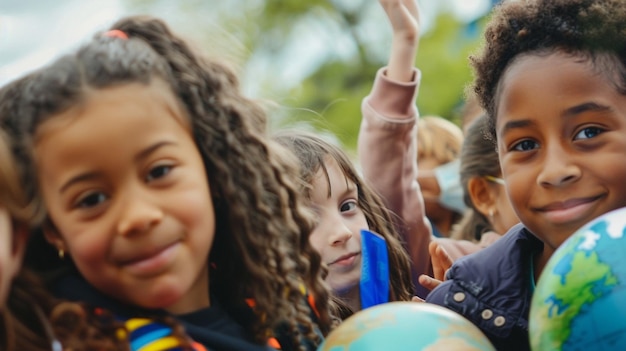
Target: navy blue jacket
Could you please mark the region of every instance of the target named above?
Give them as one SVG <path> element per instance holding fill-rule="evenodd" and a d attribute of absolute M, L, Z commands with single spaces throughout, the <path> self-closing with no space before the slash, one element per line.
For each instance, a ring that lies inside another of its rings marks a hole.
<path fill-rule="evenodd" d="M 446 307 L 464 316 L 478 327 L 490 340 L 497 350 L 530 350 L 528 334 L 528 319 L 534 283 L 532 276 L 532 257 L 543 251 L 543 243 L 520 224 L 509 230 L 507 234 L 485 249 L 457 260 L 446 274 L 446 280 L 427 296 L 425 301 Z"/>

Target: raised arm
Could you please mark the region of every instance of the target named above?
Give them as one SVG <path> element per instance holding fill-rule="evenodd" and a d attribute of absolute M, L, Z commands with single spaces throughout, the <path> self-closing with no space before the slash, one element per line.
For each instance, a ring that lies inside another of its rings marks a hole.
<path fill-rule="evenodd" d="M 379 70 L 371 92 L 362 102 L 363 117 L 358 140 L 358 155 L 364 177 L 383 198 L 390 209 L 401 218 L 402 222 L 398 228 L 406 244 L 412 263 L 414 283 L 418 289 L 418 296 L 424 297 L 428 291 L 419 285 L 417 279 L 420 274 L 431 274 L 431 264 L 428 246 L 431 239 L 431 227 L 425 216 L 423 200 L 417 180 L 417 148 L 416 133 L 418 113 L 415 103 L 421 73 L 413 66 L 419 42 L 419 12 L 416 0 L 379 0 L 388 17 L 393 29 L 393 39 L 388 66 Z"/>
<path fill-rule="evenodd" d="M 387 76 L 391 81 L 400 82 L 410 82 L 414 80 L 414 74 L 415 70 L 414 65 L 419 42 L 419 12 L 416 0 L 379 0 L 379 1 L 386 13 L 392 27 L 393 36 L 391 50 L 387 70 Z"/>

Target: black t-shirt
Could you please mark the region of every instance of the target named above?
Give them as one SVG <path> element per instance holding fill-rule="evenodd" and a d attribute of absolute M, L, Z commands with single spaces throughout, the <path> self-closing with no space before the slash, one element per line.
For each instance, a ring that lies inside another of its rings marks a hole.
<path fill-rule="evenodd" d="M 178 320 L 182 323 L 188 334 L 193 340 L 202 344 L 210 350 L 225 350 L 231 351 L 239 350 L 262 351 L 275 350 L 267 346 L 254 343 L 242 325 L 239 324 L 212 298 L 212 306 L 187 314 L 177 316 Z"/>

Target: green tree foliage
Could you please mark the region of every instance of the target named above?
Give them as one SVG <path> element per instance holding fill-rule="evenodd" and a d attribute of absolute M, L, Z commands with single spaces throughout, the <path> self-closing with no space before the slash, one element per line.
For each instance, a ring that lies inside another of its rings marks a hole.
<path fill-rule="evenodd" d="M 464 101 L 464 90 L 466 85 L 471 82 L 472 76 L 469 64 L 469 56 L 478 47 L 480 37 L 477 30 L 468 30 L 467 24 L 461 23 L 448 14 L 442 14 L 437 19 L 435 27 L 424 35 L 420 43 L 416 64 L 422 72 L 421 87 L 417 101 L 418 106 L 422 115 L 438 115 L 459 123 L 457 111 Z"/>
<path fill-rule="evenodd" d="M 361 116 L 360 107 L 362 98 L 369 93 L 377 69 L 386 64 L 387 52 L 381 57 L 375 58 L 365 50 L 358 50 L 360 54 L 347 61 L 332 60 L 324 63 L 289 94 L 297 104 L 317 112 L 318 114 L 307 112 L 295 113 L 291 111 L 285 123 L 307 120 L 316 128 L 329 129 L 340 139 L 347 148 L 355 148 Z M 416 65 L 422 72 L 421 88 L 419 94 L 417 104 L 422 115 L 438 115 L 458 123 L 458 110 L 464 99 L 464 89 L 471 79 L 471 72 L 468 59 L 471 52 L 475 50 L 479 42 L 479 38 L 466 31 L 466 24 L 461 23 L 449 14 L 441 14 L 437 20 L 434 27 L 424 34 L 421 40 Z M 388 48 L 388 41 L 374 44 L 381 48 Z"/>
<path fill-rule="evenodd" d="M 241 71 L 244 86 L 252 91 L 252 96 L 273 101 L 277 107 L 271 109 L 272 128 L 300 126 L 332 132 L 348 150 L 355 148 L 361 116 L 360 107 L 361 101 L 370 91 L 376 71 L 386 63 L 390 48 L 391 30 L 378 1 L 366 0 L 343 1 L 339 0 L 183 0 L 175 2 L 163 0 L 125 0 L 129 11 L 161 15 L 193 38 L 210 53 L 226 58 Z M 479 43 L 479 29 L 468 35 L 467 25 L 445 13 L 440 15 L 431 27 L 422 36 L 416 64 L 422 72 L 421 88 L 417 102 L 422 115 L 438 115 L 458 122 L 455 109 L 462 104 L 464 87 L 472 79 L 467 57 Z M 306 63 L 301 72 L 291 72 Z"/>

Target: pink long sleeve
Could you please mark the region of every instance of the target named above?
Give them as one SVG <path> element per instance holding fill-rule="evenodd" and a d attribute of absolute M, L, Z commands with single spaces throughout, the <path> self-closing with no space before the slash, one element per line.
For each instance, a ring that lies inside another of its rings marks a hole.
<path fill-rule="evenodd" d="M 415 103 L 421 73 L 416 68 L 413 81 L 406 83 L 395 82 L 386 78 L 383 67 L 377 73 L 371 93 L 362 102 L 362 120 L 358 140 L 358 155 L 364 177 L 383 198 L 388 207 L 403 221 L 402 226 L 398 229 L 404 240 L 412 262 L 414 284 L 418 287 L 417 296 L 424 297 L 428 291 L 417 284 L 417 279 L 420 274 L 430 274 L 430 257 L 428 251 L 428 245 L 431 239 L 431 227 L 425 215 L 423 199 L 417 180 L 417 146 L 416 133 L 418 113 Z"/>

